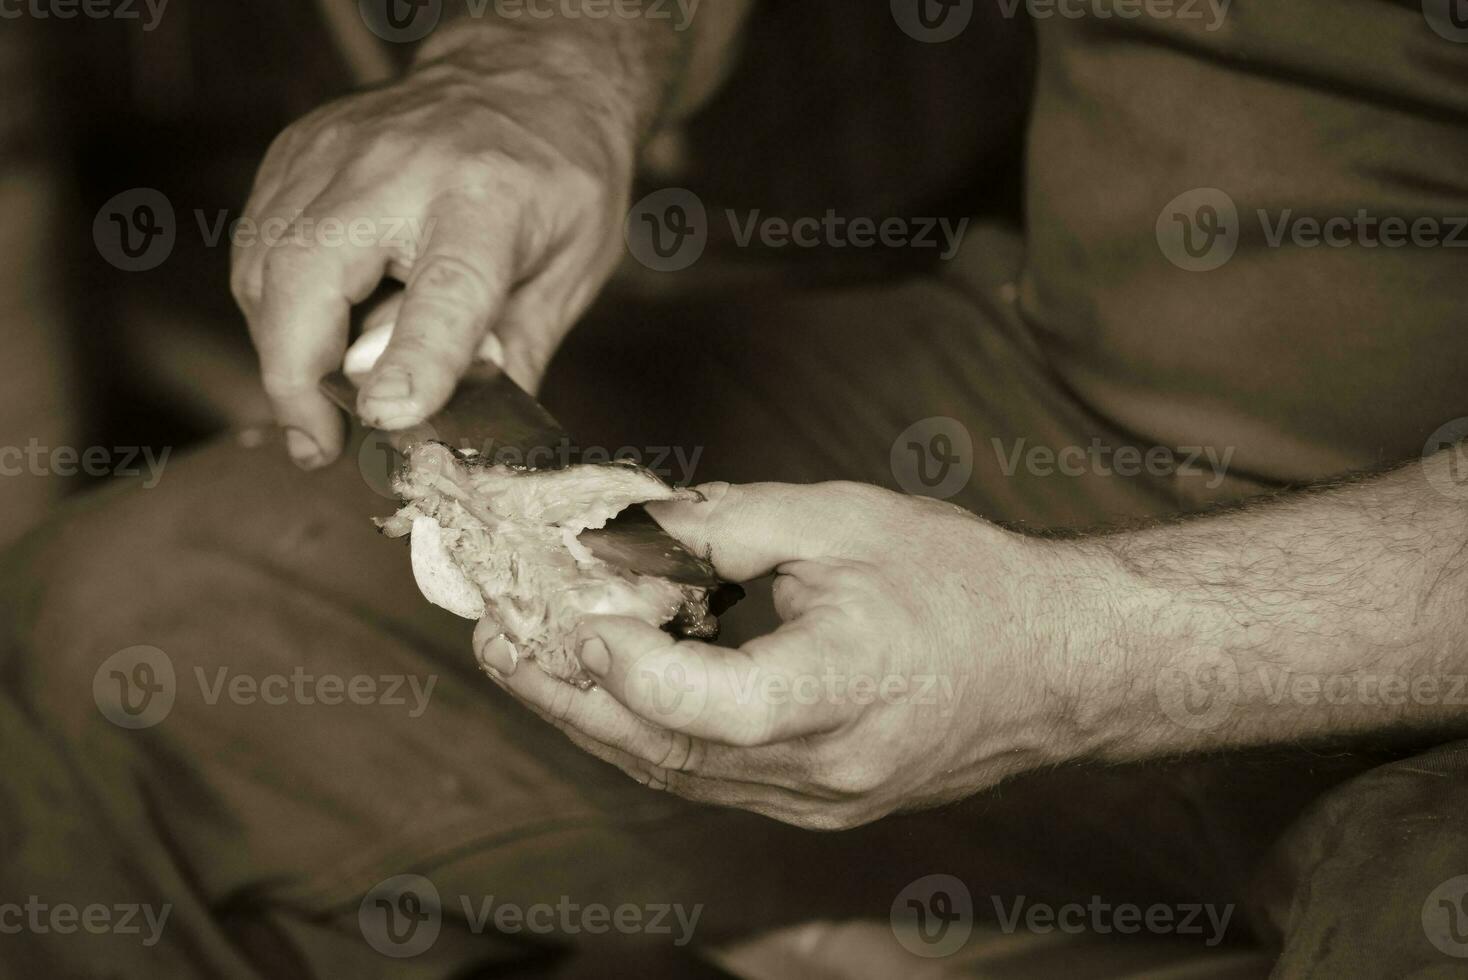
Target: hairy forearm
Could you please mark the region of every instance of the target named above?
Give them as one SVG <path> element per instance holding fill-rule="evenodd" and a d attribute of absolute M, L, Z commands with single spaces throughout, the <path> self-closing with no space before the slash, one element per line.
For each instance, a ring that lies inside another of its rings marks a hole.
<path fill-rule="evenodd" d="M 1090 696 L 1076 699 L 1077 725 L 1095 755 L 1125 758 L 1229 746 L 1315 739 L 1384 730 L 1468 728 L 1468 484 L 1455 484 L 1446 453 L 1372 480 L 1302 493 L 1218 515 L 1096 538 L 1077 544 L 1100 572 L 1074 584 L 1071 607 L 1090 622 L 1091 646 L 1070 645 L 1063 676 L 1087 684 Z"/>
<path fill-rule="evenodd" d="M 415 61 L 419 66 L 445 60 L 470 65 L 485 76 L 516 76 L 564 87 L 569 98 L 592 99 L 603 118 L 635 142 L 646 139 L 660 128 L 684 118 L 706 101 L 727 75 L 743 25 L 754 0 L 625 0 L 505 0 L 474 3 L 469 0 L 445 0 L 443 24 L 422 44 Z"/>

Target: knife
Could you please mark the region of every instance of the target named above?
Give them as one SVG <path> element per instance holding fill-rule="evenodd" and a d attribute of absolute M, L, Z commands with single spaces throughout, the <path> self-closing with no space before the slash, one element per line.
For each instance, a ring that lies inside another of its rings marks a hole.
<path fill-rule="evenodd" d="M 516 384 L 501 368 L 487 361 L 476 361 L 463 377 L 444 409 L 419 424 L 384 433 L 387 441 L 399 454 L 424 441 L 438 441 L 460 451 L 471 450 L 488 459 L 535 463 L 537 469 L 558 469 L 577 462 L 579 451 L 568 433 L 543 406 Z M 694 555 L 658 525 L 642 505 L 634 505 L 612 519 L 604 528 L 583 530 L 578 540 L 596 557 L 634 573 L 659 576 L 684 585 L 714 588 L 722 583 L 712 564 Z M 343 372 L 335 372 L 322 379 L 321 390 L 336 404 L 356 419 L 357 387 Z"/>

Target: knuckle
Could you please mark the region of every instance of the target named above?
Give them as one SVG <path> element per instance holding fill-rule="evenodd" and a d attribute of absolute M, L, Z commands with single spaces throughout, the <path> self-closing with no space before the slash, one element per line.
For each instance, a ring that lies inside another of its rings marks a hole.
<path fill-rule="evenodd" d="M 452 296 L 473 304 L 481 305 L 487 302 L 492 290 L 489 272 L 479 265 L 455 255 L 444 253 L 435 253 L 425 257 L 416 267 L 408 289 L 439 297 Z"/>
<path fill-rule="evenodd" d="M 257 302 L 259 292 L 256 277 L 244 261 L 236 260 L 231 271 L 230 280 L 230 291 L 237 304 L 244 309 L 250 308 Z"/>
<path fill-rule="evenodd" d="M 682 733 L 669 731 L 667 741 L 659 757 L 654 764 L 661 769 L 685 772 L 696 768 L 696 763 L 701 755 L 694 740 Z"/>
<path fill-rule="evenodd" d="M 306 276 L 308 272 L 309 259 L 313 257 L 313 250 L 310 245 L 289 239 L 270 245 L 266 250 L 261 263 L 261 272 L 265 280 L 280 283 L 286 283 L 296 281 Z"/>

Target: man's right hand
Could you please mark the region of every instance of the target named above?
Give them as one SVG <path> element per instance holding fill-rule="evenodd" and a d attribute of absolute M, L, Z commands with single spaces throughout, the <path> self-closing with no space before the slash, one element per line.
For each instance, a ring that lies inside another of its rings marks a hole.
<path fill-rule="evenodd" d="M 311 469 L 333 460 L 342 448 L 341 420 L 318 389 L 318 379 L 340 366 L 348 337 L 350 309 L 372 295 L 386 275 L 405 282 L 391 343 L 361 388 L 357 413 L 371 425 L 401 429 L 439 410 L 491 330 L 502 341 L 507 371 L 527 388 L 537 386 L 554 349 L 609 276 L 620 253 L 616 245 L 633 177 L 636 129 L 631 109 L 616 104 L 618 86 L 596 82 L 564 44 L 536 52 L 517 42 L 505 50 L 456 50 L 418 67 L 399 82 L 327 105 L 290 126 L 273 142 L 259 173 L 244 215 L 264 233 L 234 248 L 232 286 L 260 356 L 264 385 L 296 463 Z"/>

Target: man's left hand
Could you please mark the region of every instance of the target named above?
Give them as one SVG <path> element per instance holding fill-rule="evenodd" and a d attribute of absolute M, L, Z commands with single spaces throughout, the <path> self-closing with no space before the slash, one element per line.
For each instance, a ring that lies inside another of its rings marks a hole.
<path fill-rule="evenodd" d="M 965 797 L 1014 773 L 1072 757 L 1081 750 L 1073 692 L 1092 687 L 1083 674 L 1102 669 L 1099 660 L 1073 654 L 1087 648 L 1056 626 L 1066 601 L 1055 544 L 1007 532 L 949 504 L 857 484 L 704 486 L 705 503 L 654 505 L 659 522 L 697 553 L 707 554 L 725 580 L 745 582 L 772 573 L 780 629 L 733 649 L 683 641 L 637 620 L 598 616 L 583 623 L 580 658 L 599 683 L 585 692 L 534 669 L 512 669 L 506 650 L 481 649 L 481 659 L 496 666 L 506 689 L 565 732 L 576 744 L 646 784 L 698 801 L 740 807 L 811 829 L 839 829 Z M 482 630 L 475 643 L 490 643 L 492 631 Z"/>

